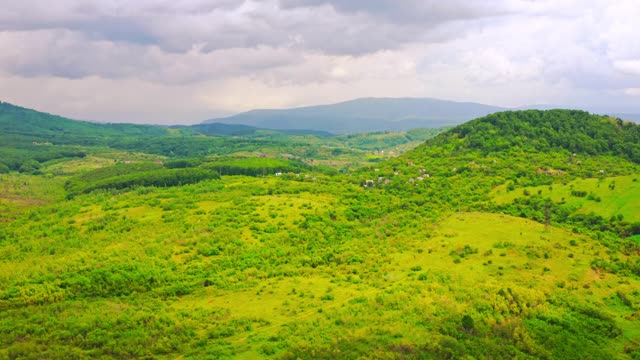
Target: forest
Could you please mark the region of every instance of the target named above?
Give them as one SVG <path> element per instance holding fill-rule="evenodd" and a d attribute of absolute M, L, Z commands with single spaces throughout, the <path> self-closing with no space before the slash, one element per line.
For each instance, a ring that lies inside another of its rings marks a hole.
<path fill-rule="evenodd" d="M 452 128 L 353 134 L 332 134 L 223 127 L 170 127 L 80 122 L 0 103 L 0 357 L 14 359 L 167 358 L 200 359 L 241 358 L 312 359 L 321 358 L 455 359 L 490 358 L 549 359 L 640 359 L 640 126 L 620 119 L 573 110 L 511 111 L 492 114 Z"/>

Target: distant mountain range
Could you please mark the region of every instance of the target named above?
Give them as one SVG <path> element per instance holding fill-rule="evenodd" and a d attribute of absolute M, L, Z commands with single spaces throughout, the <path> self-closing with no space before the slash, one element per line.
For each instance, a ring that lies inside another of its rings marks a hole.
<path fill-rule="evenodd" d="M 347 133 L 392 130 L 397 131 L 404 131 L 414 128 L 429 128 L 454 125 L 495 112 L 506 110 L 505 108 L 474 103 L 468 103 L 448 101 L 426 98 L 363 98 L 334 104 L 287 109 L 269 110 L 253 110 L 228 117 L 208 120 L 203 123 L 240 124 L 272 129 L 310 129 L 335 133 Z"/>
<path fill-rule="evenodd" d="M 309 129 L 334 133 L 350 133 L 392 130 L 393 131 L 404 131 L 415 128 L 430 128 L 457 125 L 476 118 L 500 111 L 510 110 L 566 108 L 565 106 L 536 105 L 519 107 L 513 109 L 469 102 L 458 102 L 427 98 L 362 98 L 333 104 L 286 109 L 270 109 L 254 110 L 227 117 L 207 120 L 202 124 L 211 124 L 216 123 L 248 125 L 261 128 L 287 130 L 300 129 Z M 640 115 L 628 114 L 611 114 L 627 120 L 640 121 Z"/>
<path fill-rule="evenodd" d="M 515 108 L 508 108 L 468 102 L 458 102 L 427 98 L 362 98 L 333 104 L 285 109 L 273 109 L 253 110 L 228 117 L 211 119 L 195 125 L 176 125 L 168 127 L 183 131 L 189 130 L 208 135 L 219 135 L 242 136 L 253 135 L 261 131 L 273 131 L 281 134 L 296 135 L 313 135 L 323 137 L 342 134 L 384 131 L 396 131 L 405 132 L 412 129 L 425 128 L 436 128 L 454 126 L 493 113 L 509 110 L 524 110 L 531 109 L 542 110 L 570 108 L 562 105 L 534 105 Z M 142 125 L 119 123 L 101 123 L 86 121 L 77 121 L 13 105 L 0 101 L 0 125 L 4 131 L 25 136 L 32 136 L 43 131 L 59 137 L 77 136 L 82 135 L 90 139 L 105 131 L 110 133 L 130 136 L 138 134 L 168 135 L 166 126 Z M 640 123 L 640 112 L 595 110 L 591 113 L 606 114 L 626 120 Z"/>

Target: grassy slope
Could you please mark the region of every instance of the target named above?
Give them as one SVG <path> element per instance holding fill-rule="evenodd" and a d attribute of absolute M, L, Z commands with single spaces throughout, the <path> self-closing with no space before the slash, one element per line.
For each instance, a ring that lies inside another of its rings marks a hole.
<path fill-rule="evenodd" d="M 249 358 L 270 355 L 308 357 L 313 351 L 334 356 L 372 352 L 381 356 L 395 352 L 395 347 L 434 352 L 457 348 L 447 333 L 460 327 L 460 317 L 469 315 L 476 320 L 474 334 L 458 338 L 455 343 L 479 351 L 498 351 L 490 336 L 510 325 L 527 335 L 520 345 L 507 347 L 507 354 L 546 354 L 542 345 L 551 336 L 568 336 L 536 330 L 534 320 L 554 318 L 579 321 L 581 308 L 598 309 L 624 331 L 621 337 L 610 339 L 589 338 L 586 347 L 604 356 L 621 352 L 622 345 L 638 335 L 629 319 L 640 302 L 637 292 L 638 279 L 594 272 L 589 265 L 594 258 L 607 257 L 605 248 L 594 240 L 518 218 L 480 213 L 455 214 L 436 223 L 413 218 L 414 213 L 399 211 L 361 221 L 346 220 L 349 204 L 340 199 L 347 193 L 371 194 L 344 184 L 338 187 L 328 178 L 289 180 L 274 178 L 225 177 L 221 183 L 215 181 L 169 189 L 149 189 L 120 194 L 93 194 L 26 212 L 7 228 L 11 236 L 2 241 L 0 272 L 4 321 L 0 321 L 0 332 L 5 354 L 56 354 L 57 350 L 85 356 L 134 354 L 167 357 L 239 356 Z M 515 309 L 499 292 L 507 288 L 530 305 Z M 617 290 L 632 300 L 632 307 L 620 306 Z M 463 256 L 465 245 L 478 252 Z M 85 333 L 82 339 L 66 337 L 79 332 Z M 135 293 L 114 294 L 136 288 Z M 44 187 L 34 182 L 28 189 Z M 24 181 L 10 176 L 8 182 Z M 49 187 L 48 194 L 60 191 Z"/>
<path fill-rule="evenodd" d="M 27 141 L 50 141 L 59 144 L 98 144 L 103 143 L 105 137 L 128 136 L 163 136 L 169 133 L 168 129 L 156 126 L 125 124 L 103 124 L 81 121 L 77 121 L 12 105 L 7 103 L 0 103 L 0 126 L 3 132 L 2 137 L 9 141 L 23 139 Z"/>
<path fill-rule="evenodd" d="M 577 208 L 579 212 L 586 213 L 592 212 L 607 218 L 616 215 L 623 215 L 626 220 L 634 222 L 640 220 L 640 184 L 637 175 L 624 176 L 607 178 L 580 179 L 566 182 L 566 184 L 554 184 L 550 186 L 536 186 L 519 188 L 513 191 L 507 191 L 507 185 L 497 186 L 492 192 L 493 200 L 498 204 L 510 203 L 517 198 L 525 197 L 525 190 L 530 194 L 539 194 L 550 198 L 555 202 L 564 202 L 569 206 Z M 601 200 L 599 201 L 592 200 L 585 197 L 572 196 L 572 191 L 584 191 Z"/>

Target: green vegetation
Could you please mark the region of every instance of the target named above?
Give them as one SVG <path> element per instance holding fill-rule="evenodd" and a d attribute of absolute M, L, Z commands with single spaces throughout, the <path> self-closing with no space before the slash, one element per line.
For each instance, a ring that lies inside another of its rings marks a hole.
<path fill-rule="evenodd" d="M 202 166 L 212 169 L 223 175 L 237 175 L 260 176 L 264 176 L 272 174 L 278 174 L 294 172 L 307 171 L 312 167 L 302 162 L 278 159 L 260 158 L 238 158 L 234 159 L 217 159 Z"/>
<path fill-rule="evenodd" d="M 417 129 L 406 132 L 388 132 L 334 136 L 326 132 L 285 130 L 267 130 L 235 125 L 206 124 L 168 128 L 159 126 L 120 124 L 100 124 L 72 120 L 0 102 L 0 174 L 11 170 L 37 174 L 41 163 L 57 159 L 80 158 L 97 153 L 103 153 L 105 148 L 157 155 L 161 157 L 197 159 L 204 157 L 257 157 L 265 155 L 271 158 L 296 159 L 314 165 L 319 165 L 342 169 L 356 168 L 369 161 L 379 161 L 404 152 L 418 145 L 425 140 L 445 130 L 445 128 L 433 129 Z M 123 161 L 128 159 L 124 157 L 117 160 Z"/>
<path fill-rule="evenodd" d="M 540 186 L 526 187 L 521 191 L 507 191 L 505 186 L 497 186 L 493 192 L 494 196 L 493 201 L 499 204 L 508 204 L 519 198 L 529 196 L 524 194 L 524 190 L 531 195 L 539 195 L 550 199 L 555 203 L 560 203 L 580 213 L 588 214 L 593 213 L 606 218 L 614 217 L 629 221 L 640 222 L 640 184 L 638 175 L 630 175 L 609 178 L 604 176 L 595 178 L 574 180 L 565 183 L 553 184 L 553 186 Z M 575 197 L 576 192 L 583 196 Z"/>
<path fill-rule="evenodd" d="M 2 151 L 25 155 L 18 163 L 0 169 L 0 357 L 5 358 L 360 358 L 458 358 L 635 359 L 640 357 L 640 224 L 638 204 L 640 169 L 635 153 L 637 126 L 579 112 L 555 110 L 547 112 L 530 111 L 491 115 L 452 129 L 397 157 L 406 140 L 436 135 L 425 131 L 344 135 L 322 139 L 315 135 L 254 132 L 249 135 L 204 136 L 183 128 L 148 137 L 122 136 L 95 144 L 33 145 L 56 153 L 63 146 L 83 154 L 34 158 L 48 151 L 3 143 Z M 570 140 L 561 134 L 567 128 L 574 132 Z M 593 145 L 610 136 L 605 147 Z M 481 135 L 487 146 L 476 143 Z M 548 146 L 539 138 L 543 132 Z"/>
<path fill-rule="evenodd" d="M 584 111 L 554 110 L 545 111 L 529 110 L 525 111 L 495 113 L 459 126 L 434 140 L 431 144 L 446 144 L 458 150 L 465 149 L 480 149 L 485 153 L 509 150 L 515 148 L 520 148 L 526 151 L 567 151 L 592 155 L 616 155 L 635 162 L 640 162 L 640 125 L 604 116 L 592 115 Z M 458 139 L 465 139 L 461 143 Z"/>
<path fill-rule="evenodd" d="M 170 169 L 168 170 L 136 171 L 109 177 L 102 178 L 97 180 L 84 182 L 80 180 L 75 179 L 68 182 L 65 187 L 70 197 L 83 193 L 87 193 L 101 189 L 123 189 L 132 188 L 138 186 L 170 187 L 196 183 L 205 180 L 219 178 L 219 174 L 213 171 L 209 171 L 200 169 Z"/>

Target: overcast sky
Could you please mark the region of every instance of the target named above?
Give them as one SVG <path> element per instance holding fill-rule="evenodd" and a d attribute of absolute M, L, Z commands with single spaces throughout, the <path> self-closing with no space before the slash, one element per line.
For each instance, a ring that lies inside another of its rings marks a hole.
<path fill-rule="evenodd" d="M 277 108 L 322 104 L 362 97 L 428 97 L 509 106 L 532 104 L 559 104 L 595 110 L 640 112 L 640 0 L 504 0 L 482 1 L 454 0 L 259 0 L 0 0 L 0 100 L 78 119 L 119 122 L 188 123 L 256 108 Z"/>

